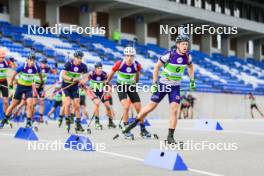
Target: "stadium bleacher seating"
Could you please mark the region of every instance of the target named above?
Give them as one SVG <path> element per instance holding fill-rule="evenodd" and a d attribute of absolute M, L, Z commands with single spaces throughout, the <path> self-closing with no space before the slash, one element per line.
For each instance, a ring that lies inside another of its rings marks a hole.
<path fill-rule="evenodd" d="M 92 68 L 94 62 L 101 61 L 103 62 L 105 70 L 110 71 L 111 67 L 116 60 L 121 60 L 124 47 L 133 43 L 133 41 L 122 39 L 119 45 L 103 36 L 83 36 L 76 33 L 70 35 L 68 34 L 61 34 L 57 36 L 50 33 L 44 34 L 28 35 L 27 26 L 18 27 L 6 22 L 0 21 L 0 30 L 1 34 L 0 39 L 0 45 L 8 50 L 8 57 L 11 56 L 15 57 L 19 64 L 23 63 L 29 53 L 33 50 L 37 53 L 37 59 L 44 57 L 48 57 L 48 63 L 52 68 L 57 61 L 58 63 L 58 70 L 60 71 L 67 60 L 72 57 L 74 51 L 77 49 L 83 50 L 84 54 L 84 62 Z M 197 86 L 197 91 L 204 92 L 225 93 L 246 94 L 250 92 L 259 95 L 264 95 L 264 62 L 258 61 L 253 58 L 242 59 L 234 56 L 225 57 L 218 53 L 214 53 L 210 56 L 192 49 L 191 53 L 196 70 L 195 74 Z M 142 45 L 135 43 L 137 54 L 136 58 L 142 65 L 142 75 L 140 81 L 141 83 L 149 85 L 151 84 L 153 66 L 158 59 L 166 50 L 154 44 Z M 58 79 L 58 75 L 49 75 L 47 84 L 52 84 Z M 182 88 L 188 88 L 189 84 L 188 76 L 184 76 L 182 82 Z"/>

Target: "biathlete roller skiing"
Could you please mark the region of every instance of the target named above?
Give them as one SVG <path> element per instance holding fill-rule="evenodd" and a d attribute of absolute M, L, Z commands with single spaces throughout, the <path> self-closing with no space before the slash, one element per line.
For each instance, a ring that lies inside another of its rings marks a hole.
<path fill-rule="evenodd" d="M 62 100 L 62 95 L 63 97 L 60 84 L 56 84 L 55 86 L 55 90 L 52 92 L 51 97 L 53 100 L 53 106 L 49 112 L 48 113 L 48 118 L 50 119 L 52 113 L 54 113 L 57 108 L 60 108 L 59 117 L 59 125 L 57 126 L 61 127 L 63 120 L 63 115 Z M 54 119 L 56 119 L 55 117 Z"/>
<path fill-rule="evenodd" d="M 41 81 L 38 75 L 37 74 L 34 78 L 33 91 L 33 98 L 34 110 L 38 101 L 39 98 L 39 103 L 40 107 L 39 112 L 39 122 L 42 123 L 43 123 L 44 104 L 45 92 L 44 87 L 47 80 L 48 74 L 49 73 L 55 74 L 57 73 L 56 69 L 51 69 L 51 68 L 47 66 L 47 62 L 48 62 L 46 58 L 42 58 L 40 61 L 40 69 L 41 69 L 40 73 L 42 76 L 43 82 L 43 86 L 39 86 L 41 85 Z"/>
<path fill-rule="evenodd" d="M 62 88 L 65 95 L 64 108 L 66 119 L 67 131 L 70 132 L 71 123 L 70 119 L 71 115 L 70 107 L 71 105 L 71 101 L 73 101 L 73 109 L 75 113 L 76 117 L 76 124 L 75 131 L 78 132 L 78 131 L 83 132 L 85 131 L 82 126 L 81 123 L 80 107 L 79 86 L 85 86 L 88 79 L 88 71 L 87 66 L 83 63 L 82 62 L 83 52 L 79 50 L 75 51 L 73 60 L 66 63 L 62 71 L 62 77 L 63 79 L 62 84 Z"/>
<path fill-rule="evenodd" d="M 113 139 L 117 138 L 121 135 L 125 135 L 130 132 L 134 128 L 135 128 L 138 123 L 143 121 L 146 116 L 157 107 L 164 97 L 168 94 L 170 106 L 170 121 L 166 143 L 171 144 L 175 144 L 176 142 L 174 138 L 174 134 L 177 123 L 177 113 L 180 101 L 180 82 L 184 73 L 185 68 L 188 67 L 188 72 L 190 79 L 190 90 L 195 90 L 196 86 L 194 78 L 194 68 L 191 57 L 188 52 L 189 37 L 185 35 L 179 35 L 176 39 L 176 50 L 169 51 L 164 54 L 158 61 L 155 65 L 153 73 L 153 83 L 151 87 L 152 97 L 151 95 L 151 100 L 138 114 L 136 120 L 126 127 L 122 134 L 117 134 Z M 159 75 L 159 71 L 163 66 L 163 69 L 160 75 L 160 79 L 158 80 Z"/>
<path fill-rule="evenodd" d="M 113 121 L 113 113 L 111 105 L 109 101 L 110 98 L 109 93 L 104 90 L 105 86 L 105 82 L 107 79 L 107 73 L 103 70 L 103 66 L 101 62 L 98 62 L 94 64 L 95 70 L 91 71 L 88 76 L 88 78 L 90 81 L 90 87 L 95 95 L 92 99 L 95 105 L 94 113 L 92 117 L 91 116 L 91 121 L 88 123 L 90 124 L 93 118 L 95 119 L 95 129 L 101 129 L 103 128 L 101 124 L 100 125 L 99 114 L 99 107 L 101 102 L 103 103 L 106 109 L 106 114 L 108 117 L 109 122 L 108 125 L 109 128 L 116 128 L 116 126 Z"/>
<path fill-rule="evenodd" d="M 128 127 L 128 123 L 129 107 L 130 105 L 128 101 L 128 96 L 131 101 L 131 102 L 137 113 L 139 113 L 141 109 L 141 103 L 140 98 L 137 91 L 136 84 L 139 80 L 141 68 L 141 64 L 135 60 L 136 51 L 134 47 L 126 47 L 124 50 L 124 60 L 120 61 L 117 61 L 114 65 L 110 74 L 109 75 L 106 83 L 109 84 L 113 77 L 116 72 L 117 74 L 117 86 L 116 86 L 119 99 L 122 105 L 123 109 L 123 113 L 122 118 L 124 126 L 124 127 Z M 148 138 L 152 136 L 146 129 L 144 123 L 144 119 L 140 119 L 140 130 L 141 130 L 140 134 L 142 137 L 146 137 Z M 134 140 L 134 135 L 128 130 L 123 132 L 125 138 Z"/>
<path fill-rule="evenodd" d="M 264 115 L 259 109 L 256 102 L 256 99 L 252 93 L 249 93 L 248 97 L 245 98 L 248 98 L 250 101 L 250 111 L 252 119 L 256 118 L 254 116 L 253 110 L 256 109 L 260 115 L 264 118 Z"/>
<path fill-rule="evenodd" d="M 11 58 L 8 60 L 5 59 L 6 55 L 6 51 L 4 49 L 0 49 L 0 91 L 2 95 L 3 103 L 3 108 L 4 112 L 6 111 L 8 106 L 9 88 L 13 88 L 8 85 L 7 77 L 7 73 L 8 69 L 12 68 L 12 69 L 16 68 L 16 63 L 15 65 L 14 60 L 15 59 Z"/>
<path fill-rule="evenodd" d="M 35 55 L 31 53 L 28 57 L 25 63 L 21 66 L 17 68 L 15 72 L 12 76 L 10 82 L 10 86 L 13 86 L 14 79 L 15 79 L 17 75 L 19 75 L 17 84 L 16 88 L 11 104 L 7 109 L 4 115 L 5 116 L 1 123 L 1 127 L 4 127 L 4 125 L 9 123 L 10 118 L 11 114 L 20 102 L 24 94 L 26 101 L 26 109 L 27 117 L 26 128 L 28 128 L 32 127 L 32 119 L 34 110 L 33 107 L 33 95 L 32 86 L 34 82 L 35 76 L 39 76 L 40 78 L 40 89 L 43 85 L 43 81 L 42 76 L 40 73 L 40 68 L 36 65 L 35 60 Z"/>

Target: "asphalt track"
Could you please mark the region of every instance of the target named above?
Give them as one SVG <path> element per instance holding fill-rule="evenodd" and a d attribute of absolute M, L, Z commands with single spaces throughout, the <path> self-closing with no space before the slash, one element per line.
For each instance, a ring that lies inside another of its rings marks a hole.
<path fill-rule="evenodd" d="M 110 175 L 135 176 L 145 175 L 159 176 L 163 175 L 196 176 L 202 175 L 215 176 L 223 175 L 230 176 L 246 176 L 251 175 L 258 176 L 262 176 L 264 172 L 263 162 L 264 164 L 264 119 L 250 119 L 246 120 L 240 119 L 234 120 L 218 120 L 224 129 L 223 131 L 212 131 L 197 129 L 195 126 L 196 120 L 179 120 L 178 128 L 175 134 L 176 138 L 185 142 L 201 143 L 203 141 L 214 144 L 222 143 L 229 144 L 236 144 L 238 150 L 229 151 L 209 150 L 209 147 L 202 150 L 173 150 L 179 153 L 188 167 L 188 171 L 172 171 L 144 165 L 143 161 L 145 157 L 152 148 L 159 149 L 162 141 L 166 138 L 168 122 L 167 120 L 149 120 L 151 127 L 148 127 L 149 131 L 159 134 L 160 140 L 150 139 L 141 139 L 138 128 L 133 131 L 135 135 L 135 141 L 126 140 L 121 137 L 113 142 L 112 137 L 121 130 L 117 129 L 106 129 L 106 121 L 102 121 L 105 128 L 103 131 L 96 130 L 92 127 L 92 135 L 82 134 L 88 137 L 94 144 L 104 145 L 104 150 L 100 149 L 94 152 L 87 152 L 72 150 L 51 150 L 49 147 L 46 151 L 40 150 L 34 151 L 28 149 L 28 141 L 13 138 L 15 133 L 19 127 L 25 125 L 22 123 L 14 124 L 14 128 L 7 127 L 0 130 L 0 176 L 36 176 L 45 176 L 49 175 L 56 176 L 79 176 L 88 175 L 99 176 Z M 57 141 L 65 142 L 69 136 L 64 127 L 58 129 L 56 121 L 50 121 L 48 125 L 43 124 L 39 125 L 39 130 L 37 134 L 39 138 L 38 144 L 42 144 L 51 143 Z"/>

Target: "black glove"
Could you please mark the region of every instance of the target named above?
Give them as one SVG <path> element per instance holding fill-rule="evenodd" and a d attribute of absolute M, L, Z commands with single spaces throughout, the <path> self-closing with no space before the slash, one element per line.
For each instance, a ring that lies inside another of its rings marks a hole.
<path fill-rule="evenodd" d="M 74 78 L 71 80 L 75 83 L 79 83 L 80 82 L 80 78 Z"/>
<path fill-rule="evenodd" d="M 41 89 L 44 88 L 44 83 L 43 82 L 39 84 L 39 88 Z"/>
<path fill-rule="evenodd" d="M 10 57 L 9 59 L 11 62 L 15 62 L 15 61 L 14 57 Z"/>

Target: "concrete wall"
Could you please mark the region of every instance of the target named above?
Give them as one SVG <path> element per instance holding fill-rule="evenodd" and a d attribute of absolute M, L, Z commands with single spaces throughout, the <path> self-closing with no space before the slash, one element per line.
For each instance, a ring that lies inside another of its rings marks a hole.
<path fill-rule="evenodd" d="M 194 113 L 195 118 L 204 118 L 227 119 L 235 119 L 233 118 L 246 119 L 251 118 L 250 113 L 250 107 L 249 100 L 245 99 L 245 95 L 220 94 L 204 93 L 193 93 L 193 96 L 197 98 L 197 100 L 195 104 Z M 165 97 L 164 99 L 157 108 L 157 109 L 152 112 L 149 117 L 169 118 L 169 110 L 168 97 Z M 121 110 L 121 105 L 119 101 L 116 93 L 113 94 L 114 100 L 114 108 L 116 112 L 118 118 L 120 118 L 122 113 Z M 150 94 L 141 92 L 140 97 L 142 101 L 142 105 L 144 106 L 148 103 L 150 98 Z M 256 99 L 259 107 L 264 113 L 264 96 L 257 96 Z M 257 118 L 260 118 L 260 115 L 256 115 Z M 92 106 L 91 103 L 88 108 Z M 104 114 L 104 108 L 102 112 Z"/>
<path fill-rule="evenodd" d="M 232 26 L 236 26 L 239 28 L 250 31 L 255 32 L 263 33 L 264 29 L 264 24 L 249 20 L 235 17 L 219 13 L 216 13 L 211 11 L 182 4 L 173 2 L 174 1 L 162 0 L 150 0 L 152 1 L 146 0 L 115 0 L 115 1 L 124 3 L 141 7 L 150 8 L 150 7 L 154 10 L 162 11 L 168 13 L 180 15 L 184 14 L 185 17 L 193 18 L 198 19 L 203 19 L 209 22 L 215 23 L 216 22 L 216 20 L 219 25 L 228 25 L 232 24 Z"/>
<path fill-rule="evenodd" d="M 9 14 L 6 14 L 0 13 L 0 19 L 1 21 L 5 21 L 10 22 L 10 18 Z"/>
<path fill-rule="evenodd" d="M 198 100 L 195 102 L 194 113 L 194 118 L 203 118 L 226 119 L 247 119 L 251 118 L 250 111 L 250 103 L 248 99 L 246 99 L 244 95 L 223 94 L 217 93 L 195 93 L 197 92 L 191 94 Z M 147 116 L 151 118 L 158 117 L 164 119 L 169 118 L 169 108 L 168 97 L 166 96 L 156 109 L 151 113 Z M 122 114 L 122 109 L 116 92 L 113 93 L 114 108 L 116 115 L 117 119 L 121 118 Z M 150 93 L 140 92 L 140 97 L 142 102 L 142 106 L 145 106 L 149 101 L 150 97 Z M 260 110 L 264 113 L 264 96 L 256 96 L 256 101 Z M 94 106 L 92 101 L 87 98 L 87 107 L 90 115 L 92 115 Z M 101 107 L 100 111 L 102 115 L 105 115 L 105 108 Z M 255 118 L 261 118 L 259 114 L 255 113 Z"/>
<path fill-rule="evenodd" d="M 32 18 L 23 17 L 21 20 L 21 24 L 23 25 L 24 24 L 31 25 L 35 25 L 40 26 L 41 24 L 41 20 L 40 19 Z"/>

